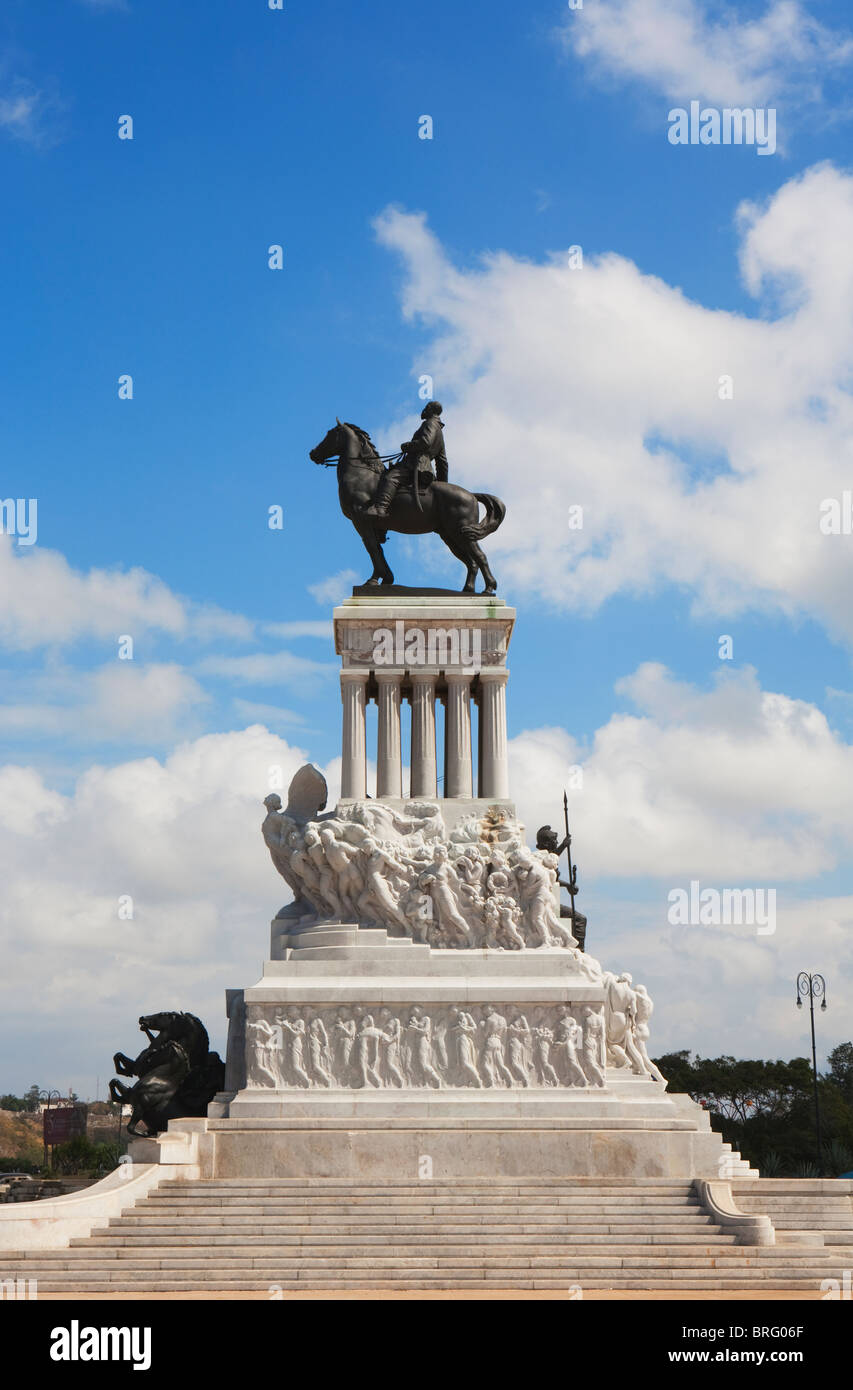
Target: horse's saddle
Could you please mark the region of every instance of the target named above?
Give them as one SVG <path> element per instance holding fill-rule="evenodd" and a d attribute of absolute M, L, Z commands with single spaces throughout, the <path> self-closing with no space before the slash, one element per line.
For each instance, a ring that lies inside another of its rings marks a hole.
<path fill-rule="evenodd" d="M 421 497 L 436 481 L 435 475 L 430 471 L 420 470 L 418 474 L 418 489 Z M 397 493 L 397 497 L 407 494 L 414 495 L 414 479 L 413 474 L 409 473 L 401 481 Z"/>

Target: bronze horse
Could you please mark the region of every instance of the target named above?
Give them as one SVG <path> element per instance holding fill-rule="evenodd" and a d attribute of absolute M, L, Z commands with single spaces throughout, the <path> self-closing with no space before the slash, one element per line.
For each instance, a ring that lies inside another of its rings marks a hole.
<path fill-rule="evenodd" d="M 402 484 L 386 517 L 365 516 L 364 511 L 374 497 L 384 470 L 383 463 L 366 431 L 353 424 L 338 421 L 309 455 L 313 462 L 321 465 L 336 456 L 340 505 L 344 515 L 352 521 L 373 563 L 373 572 L 364 587 L 393 584 L 394 577 L 382 550 L 389 530 L 411 535 L 436 533 L 468 570 L 462 593 L 474 593 L 478 570 L 483 576 L 486 596 L 496 594 L 497 584 L 478 542 L 498 528 L 505 516 L 505 505 L 497 496 L 472 492 L 450 482 L 434 481 L 421 492 L 419 505 L 412 488 Z M 479 520 L 479 503 L 485 508 L 485 519 Z"/>
<path fill-rule="evenodd" d="M 166 1128 L 170 1119 L 206 1114 L 207 1104 L 224 1083 L 224 1066 L 217 1053 L 210 1052 L 207 1032 L 200 1020 L 190 1013 L 165 1012 L 140 1017 L 139 1026 L 149 1039 L 149 1046 L 134 1059 L 120 1052 L 114 1055 L 115 1070 L 122 1076 L 139 1078 L 133 1086 L 127 1086 L 115 1077 L 109 1082 L 110 1097 L 115 1102 L 132 1105 L 132 1114 L 127 1126 L 128 1133 L 139 1136 L 144 1133 L 137 1127 L 142 1121 L 148 1134 L 154 1134 Z"/>

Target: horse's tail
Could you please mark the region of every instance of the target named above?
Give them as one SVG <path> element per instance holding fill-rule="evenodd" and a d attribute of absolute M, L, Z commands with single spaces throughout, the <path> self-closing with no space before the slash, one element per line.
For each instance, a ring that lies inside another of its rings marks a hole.
<path fill-rule="evenodd" d="M 477 501 L 483 505 L 486 514 L 483 521 L 471 526 L 464 527 L 466 538 L 478 542 L 498 529 L 504 519 L 506 511 L 505 503 L 499 498 L 491 494 L 474 493 Z"/>

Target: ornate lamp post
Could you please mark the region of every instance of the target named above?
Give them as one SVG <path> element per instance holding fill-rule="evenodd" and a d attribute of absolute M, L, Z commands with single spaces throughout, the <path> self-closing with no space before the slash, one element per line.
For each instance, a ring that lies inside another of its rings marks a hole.
<path fill-rule="evenodd" d="M 818 1165 L 819 1175 L 823 1176 L 823 1159 L 821 1133 L 817 1067 L 816 1062 L 814 1007 L 816 998 L 822 1000 L 821 1009 L 825 1011 L 827 1007 L 826 998 L 826 983 L 823 975 L 800 972 L 797 978 L 797 1007 L 802 1008 L 804 997 L 809 999 L 812 1051 L 814 1095 L 815 1104 Z"/>
<path fill-rule="evenodd" d="M 51 1107 L 56 1107 L 62 1104 L 63 1098 L 59 1091 L 50 1089 L 40 1089 L 38 1093 L 39 1104 L 45 1104 L 47 1117 L 44 1112 L 42 1117 L 43 1129 L 43 1159 L 44 1167 L 47 1168 L 49 1163 L 48 1144 L 49 1118 Z"/>

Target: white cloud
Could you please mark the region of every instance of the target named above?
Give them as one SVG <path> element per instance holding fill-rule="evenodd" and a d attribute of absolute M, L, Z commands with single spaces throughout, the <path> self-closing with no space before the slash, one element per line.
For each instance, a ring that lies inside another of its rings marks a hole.
<path fill-rule="evenodd" d="M 0 534 L 0 642 L 10 649 L 29 650 L 48 645 L 66 646 L 87 637 L 103 638 L 117 645 L 120 634 L 136 637 L 153 630 L 175 637 L 195 637 L 203 641 L 219 636 L 237 639 L 250 637 L 253 629 L 249 620 L 206 605 L 198 605 L 172 592 L 162 580 L 140 568 L 78 571 L 60 553 L 34 546 L 25 554 L 17 553 L 12 538 Z"/>
<path fill-rule="evenodd" d="M 665 668 L 648 662 L 616 687 L 638 712 L 614 714 L 584 750 L 562 729 L 542 729 L 516 737 L 510 744 L 511 786 L 531 833 L 546 820 L 555 825 L 564 786 L 570 786 L 569 767 L 583 767 L 583 789 L 570 793 L 571 816 L 583 848 L 585 871 L 594 877 L 659 877 L 678 887 L 699 876 L 711 886 L 744 887 L 804 880 L 838 866 L 853 848 L 853 748 L 834 734 L 822 712 L 805 702 L 762 689 L 751 669 L 721 675 L 709 693 L 675 680 Z"/>
<path fill-rule="evenodd" d="M 235 698 L 233 704 L 238 717 L 253 722 L 263 723 L 267 725 L 304 725 L 306 720 L 304 715 L 287 708 Z"/>
<path fill-rule="evenodd" d="M 805 614 L 823 623 L 831 634 L 853 639 L 853 611 L 847 601 L 851 539 L 820 532 L 820 503 L 849 489 L 853 414 L 849 383 L 853 360 L 853 277 L 848 250 L 853 238 L 853 178 L 824 164 L 787 183 L 763 208 L 746 203 L 739 211 L 742 271 L 749 290 L 763 298 L 764 318 L 708 309 L 621 257 L 608 253 L 572 270 L 565 252 L 540 265 L 495 252 L 473 271 L 459 271 L 449 261 L 421 215 L 389 209 L 376 221 L 378 237 L 404 260 L 403 313 L 421 317 L 431 330 L 414 370 L 427 360 L 445 401 L 451 477 L 473 488 L 498 492 L 508 503 L 507 521 L 485 544 L 504 592 L 513 585 L 570 609 L 592 613 L 612 594 L 646 595 L 672 584 L 692 591 L 698 609 L 731 616 L 752 609 L 791 617 Z M 571 503 L 583 506 L 583 529 L 568 528 Z M 732 377 L 734 399 L 720 399 L 723 377 Z M 396 421 L 386 435 L 401 438 Z"/>
<path fill-rule="evenodd" d="M 338 668 L 331 663 L 323 663 L 310 660 L 286 651 L 272 653 L 255 653 L 238 656 L 207 657 L 198 665 L 201 672 L 225 678 L 231 681 L 259 686 L 280 685 L 309 693 L 337 674 Z"/>
<path fill-rule="evenodd" d="M 342 602 L 344 598 L 349 597 L 352 587 L 362 581 L 359 573 L 352 569 L 345 569 L 314 584 L 308 586 L 308 591 L 320 605 L 336 605 Z"/>
<path fill-rule="evenodd" d="M 41 95 L 36 89 L 25 91 L 20 90 L 0 96 L 0 126 L 9 133 L 23 139 L 33 139 Z"/>
<path fill-rule="evenodd" d="M 174 663 L 143 664 L 115 661 L 90 672 L 53 669 L 20 683 L 29 687 L 30 698 L 0 705 L 0 733 L 37 733 L 52 736 L 62 735 L 77 744 L 94 741 L 128 740 L 132 743 L 174 741 L 184 716 L 210 699 L 198 683 Z"/>
<path fill-rule="evenodd" d="M 209 735 L 180 746 L 164 761 L 149 757 L 111 767 L 92 766 L 77 782 L 72 795 L 60 796 L 32 768 L 0 768 L 0 860 L 4 865 L 4 889 L 0 902 L 0 934 L 4 964 L 0 988 L 0 1011 L 7 1036 L 27 1036 L 27 1048 L 5 1049 L 3 1071 L 12 1084 L 12 1063 L 51 1084 L 78 1084 L 94 1091 L 95 1075 L 106 1076 L 116 1047 L 132 1051 L 136 1017 L 151 1009 L 182 1007 L 201 1014 L 221 1047 L 224 1033 L 224 988 L 254 981 L 266 949 L 269 920 L 289 896 L 266 851 L 260 833 L 271 766 L 281 767 L 285 786 L 306 757 L 306 753 L 255 725 L 238 733 Z M 134 919 L 119 920 L 119 896 L 133 897 Z M 62 1029 L 63 1045 L 58 1051 L 52 1029 Z M 16 1073 L 14 1085 L 30 1084 Z"/>
<path fill-rule="evenodd" d="M 286 639 L 308 637 L 320 639 L 329 642 L 333 635 L 333 626 L 331 621 L 286 621 L 288 622 L 270 623 L 264 625 L 264 632 L 270 636 L 281 637 Z"/>
<path fill-rule="evenodd" d="M 818 1040 L 818 1066 L 835 1044 L 851 1039 L 850 1002 L 853 977 L 853 897 L 779 898 L 776 934 L 759 938 L 751 928 L 670 927 L 663 908 L 654 912 L 648 903 L 602 902 L 589 903 L 591 951 L 605 955 L 614 968 L 627 969 L 648 987 L 657 1004 L 652 1025 L 652 1053 L 688 1049 L 709 1057 L 724 1054 L 745 1057 L 785 1058 L 810 1055 L 807 1012 L 795 1009 L 795 980 L 800 969 L 821 970 L 828 982 L 829 1009 L 821 1016 Z"/>
<path fill-rule="evenodd" d="M 785 97 L 806 100 L 819 100 L 822 80 L 830 71 L 844 67 L 853 59 L 853 41 L 848 35 L 828 29 L 795 0 L 773 0 L 758 19 L 743 18 L 735 7 L 722 8 L 700 0 L 586 0 L 582 8 L 569 13 L 558 34 L 567 51 L 590 63 L 595 72 L 613 78 L 641 81 L 675 102 L 702 99 L 721 105 L 771 105 Z"/>
<path fill-rule="evenodd" d="M 25 78 L 9 74 L 8 61 L 0 61 L 0 132 L 14 139 L 37 148 L 50 148 L 61 138 L 61 125 L 64 114 L 64 104 L 48 83 L 41 87 Z"/>

